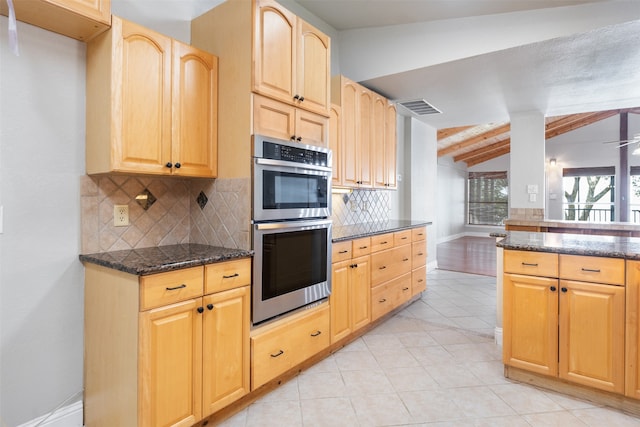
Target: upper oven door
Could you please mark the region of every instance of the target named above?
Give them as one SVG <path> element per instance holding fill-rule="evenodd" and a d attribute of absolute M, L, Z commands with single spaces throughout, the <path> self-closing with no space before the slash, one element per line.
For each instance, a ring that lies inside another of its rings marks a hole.
<path fill-rule="evenodd" d="M 253 221 L 259 221 L 310 218 L 325 218 L 331 216 L 331 171 L 328 167 L 293 164 L 289 162 L 259 158 L 254 158 L 253 201 Z"/>

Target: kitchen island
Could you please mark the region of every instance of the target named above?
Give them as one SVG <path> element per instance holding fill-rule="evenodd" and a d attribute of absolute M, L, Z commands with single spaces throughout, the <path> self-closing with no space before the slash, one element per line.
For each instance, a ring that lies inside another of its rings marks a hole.
<path fill-rule="evenodd" d="M 552 389 L 640 414 L 640 327 L 640 238 L 627 237 L 512 231 L 496 244 L 504 250 L 503 263 L 503 359 L 506 377 Z"/>

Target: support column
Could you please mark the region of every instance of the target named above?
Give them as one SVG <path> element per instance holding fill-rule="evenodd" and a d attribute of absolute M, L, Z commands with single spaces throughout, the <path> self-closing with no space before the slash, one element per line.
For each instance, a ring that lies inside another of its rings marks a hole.
<path fill-rule="evenodd" d="M 511 137 L 509 183 L 509 193 L 510 219 L 543 220 L 545 216 L 545 122 L 543 113 L 536 111 L 534 112 L 519 113 L 511 115 Z"/>

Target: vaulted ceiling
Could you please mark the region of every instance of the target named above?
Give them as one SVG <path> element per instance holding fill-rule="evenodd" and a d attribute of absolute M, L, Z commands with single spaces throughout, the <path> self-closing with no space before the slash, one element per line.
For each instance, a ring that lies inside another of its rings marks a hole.
<path fill-rule="evenodd" d="M 470 167 L 506 154 L 510 153 L 510 123 L 491 124 L 448 128 L 438 130 L 438 157 L 449 155 L 453 157 L 455 162 L 461 161 Z M 549 139 L 582 127 L 619 114 L 624 112 L 640 114 L 640 108 L 632 108 L 573 114 L 546 118 L 545 125 L 545 139 Z"/>

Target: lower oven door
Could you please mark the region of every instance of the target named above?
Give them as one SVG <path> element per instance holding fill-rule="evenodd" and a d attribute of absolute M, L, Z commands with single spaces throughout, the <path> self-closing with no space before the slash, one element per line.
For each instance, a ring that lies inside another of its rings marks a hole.
<path fill-rule="evenodd" d="M 329 296 L 331 289 L 331 276 L 330 272 L 331 260 L 331 220 L 319 220 L 275 222 L 254 224 L 253 236 L 254 258 L 252 305 L 252 320 L 254 324 L 285 313 Z"/>

